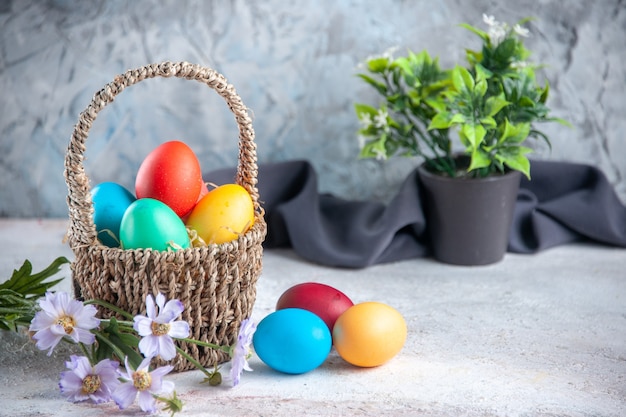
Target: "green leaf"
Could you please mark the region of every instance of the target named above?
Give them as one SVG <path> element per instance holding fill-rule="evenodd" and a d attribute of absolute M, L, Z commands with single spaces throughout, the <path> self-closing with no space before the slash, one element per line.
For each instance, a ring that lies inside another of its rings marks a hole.
<path fill-rule="evenodd" d="M 518 102 L 518 106 L 519 105 L 523 107 L 534 107 L 535 103 L 532 99 L 526 96 L 522 96 Z"/>
<path fill-rule="evenodd" d="M 544 104 L 546 103 L 549 93 L 550 88 L 549 83 L 546 79 L 545 87 L 541 90 L 541 93 L 539 101 Z"/>
<path fill-rule="evenodd" d="M 533 17 L 527 17 L 520 19 L 517 23 L 518 25 L 522 26 L 526 23 L 535 20 L 535 18 Z"/>
<path fill-rule="evenodd" d="M 483 39 L 483 41 L 488 42 L 490 38 L 489 37 L 488 33 L 485 32 L 470 25 L 465 23 L 462 23 L 458 25 L 472 32 L 477 35 Z"/>
<path fill-rule="evenodd" d="M 474 91 L 475 84 L 474 79 L 467 69 L 463 67 L 457 65 L 452 72 L 452 81 L 455 89 L 459 92 L 466 90 L 470 91 Z"/>
<path fill-rule="evenodd" d="M 386 147 L 387 135 L 388 134 L 382 133 L 379 138 L 368 143 L 363 147 L 359 156 L 362 158 L 387 158 L 388 156 Z"/>
<path fill-rule="evenodd" d="M 472 151 L 476 150 L 482 142 L 486 133 L 485 129 L 482 125 L 478 124 L 473 124 L 469 123 L 464 125 L 463 125 L 460 132 L 461 136 L 465 138 L 468 144 L 468 148 Z"/>
<path fill-rule="evenodd" d="M 128 357 L 130 364 L 135 368 L 140 364 L 143 358 L 136 349 L 140 340 L 136 335 L 122 331 L 116 318 L 111 318 L 107 326 L 103 328 L 96 335 L 98 342 L 95 355 L 97 361 L 115 356 L 122 362 Z"/>
<path fill-rule="evenodd" d="M 505 38 L 496 48 L 494 54 L 494 58 L 501 66 L 506 66 L 517 57 L 516 52 L 517 52 L 518 42 L 515 38 Z"/>
<path fill-rule="evenodd" d="M 521 172 L 530 180 L 530 163 L 525 154 L 532 152 L 532 149 L 526 147 L 516 146 L 514 147 L 508 147 L 503 150 L 495 157 L 501 162 L 510 168 Z"/>
<path fill-rule="evenodd" d="M 378 112 L 378 109 L 369 105 L 357 103 L 354 106 L 357 116 L 360 120 L 364 114 L 368 114 L 372 119 Z"/>
<path fill-rule="evenodd" d="M 409 59 L 410 58 L 403 57 L 399 57 L 393 62 L 393 66 L 396 67 L 396 66 L 400 69 L 404 76 L 414 76 L 414 73 L 413 68 Z M 409 52 L 409 56 L 411 56 L 412 52 Z M 410 83 L 411 86 L 414 83 Z"/>
<path fill-rule="evenodd" d="M 546 118 L 545 121 L 547 121 L 556 122 L 564 126 L 566 126 L 570 128 L 573 128 L 573 125 L 569 122 L 568 121 L 561 118 L 555 117 L 549 117 L 551 118 Z"/>
<path fill-rule="evenodd" d="M 367 63 L 368 70 L 374 73 L 381 73 L 388 68 L 389 63 L 389 59 L 386 57 L 379 57 L 368 60 Z"/>
<path fill-rule="evenodd" d="M 492 117 L 487 116 L 480 119 L 480 124 L 489 128 L 496 128 L 497 126 L 497 124 L 494 118 Z"/>
<path fill-rule="evenodd" d="M 45 290 L 42 294 L 40 290 L 33 293 L 31 291 L 32 289 L 40 286 L 41 282 L 55 274 L 61 269 L 61 265 L 65 264 L 70 262 L 65 257 L 61 256 L 56 259 L 46 268 L 37 274 L 31 275 L 32 269 L 32 265 L 28 259 L 26 259 L 19 270 L 14 270 L 13 274 L 9 280 L 1 284 L 0 283 L 0 288 L 10 289 L 25 295 L 41 295 L 45 294 Z M 48 283 L 48 288 L 52 287 L 61 280 L 59 280 L 52 283 Z"/>
<path fill-rule="evenodd" d="M 47 267 L 36 274 L 32 274 L 32 265 L 29 260 L 25 260 L 19 270 L 14 270 L 10 279 L 0 284 L 0 328 L 6 330 L 17 331 L 19 326 L 28 326 L 34 315 L 37 309 L 37 300 L 43 296 L 50 289 L 60 282 L 62 278 L 57 280 L 47 281 L 46 280 L 59 272 L 62 265 L 70 262 L 64 257 L 58 257 Z"/>
<path fill-rule="evenodd" d="M 376 156 L 372 150 L 373 145 L 374 144 L 370 142 L 365 144 L 360 151 L 359 156 L 359 158 L 366 159 L 371 158 L 375 158 Z"/>
<path fill-rule="evenodd" d="M 436 111 L 439 112 L 445 112 L 447 107 L 445 101 L 441 99 L 428 99 L 424 101 L 432 108 Z"/>
<path fill-rule="evenodd" d="M 453 70 L 451 74 L 451 77 L 454 89 L 458 92 L 462 91 L 464 89 L 465 85 L 461 72 L 458 66 L 453 69 Z"/>
<path fill-rule="evenodd" d="M 506 118 L 503 127 L 502 132 L 498 141 L 499 144 L 510 143 L 514 143 L 518 144 L 521 143 L 527 139 L 530 133 L 530 123 L 522 123 L 514 124 L 510 123 Z"/>
<path fill-rule="evenodd" d="M 477 79 L 485 79 L 485 80 L 489 79 L 493 76 L 493 72 L 489 70 L 479 63 L 475 67 L 476 72 L 477 76 Z"/>
<path fill-rule="evenodd" d="M 503 108 L 511 104 L 501 95 L 497 95 L 499 96 L 494 96 L 488 97 L 485 103 L 485 113 L 489 116 L 494 116 Z"/>
<path fill-rule="evenodd" d="M 389 106 L 393 111 L 400 112 L 404 110 L 409 107 L 409 99 L 407 99 L 407 96 L 400 94 L 396 94 L 387 97 L 387 103 L 391 106 Z"/>
<path fill-rule="evenodd" d="M 531 129 L 529 136 L 535 138 L 541 138 L 548 146 L 550 151 L 552 150 L 552 146 L 550 141 L 548 137 L 542 132 L 538 130 L 534 129 Z"/>
<path fill-rule="evenodd" d="M 488 84 L 487 84 L 486 80 L 483 79 L 476 82 L 474 91 L 481 97 L 484 97 L 487 91 Z"/>
<path fill-rule="evenodd" d="M 376 89 L 381 95 L 385 95 L 387 93 L 387 89 L 386 85 L 382 82 L 378 81 L 372 77 L 365 74 L 357 74 L 357 76 L 363 80 L 368 84 Z"/>
<path fill-rule="evenodd" d="M 467 119 L 465 115 L 458 113 L 456 115 L 455 113 L 450 122 L 451 125 L 458 124 L 462 124 L 467 122 Z"/>
<path fill-rule="evenodd" d="M 476 149 L 471 153 L 470 165 L 468 168 L 468 172 L 478 169 L 485 168 L 491 165 L 491 160 L 487 154 L 480 149 Z"/>
<path fill-rule="evenodd" d="M 22 325 L 27 326 L 31 321 L 36 309 L 35 302 L 27 299 L 17 292 L 7 289 L 0 289 L 0 329 L 13 331 L 17 331 L 18 326 Z"/>
<path fill-rule="evenodd" d="M 448 111 L 444 111 L 436 114 L 431 121 L 428 127 L 428 130 L 437 129 L 447 129 L 451 126 L 452 122 L 452 116 Z"/>

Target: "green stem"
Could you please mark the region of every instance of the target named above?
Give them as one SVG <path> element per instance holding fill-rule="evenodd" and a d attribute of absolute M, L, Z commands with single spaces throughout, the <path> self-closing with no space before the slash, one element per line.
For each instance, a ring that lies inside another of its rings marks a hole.
<path fill-rule="evenodd" d="M 108 339 L 102 335 L 98 333 L 95 333 L 96 337 L 100 342 L 104 343 L 110 347 L 118 358 L 121 360 L 119 361 L 124 361 L 124 360 L 126 356 L 122 350 Z"/>
<path fill-rule="evenodd" d="M 86 346 L 82 343 L 78 343 L 79 346 L 84 355 L 88 358 L 89 361 L 92 366 L 95 366 L 96 364 L 94 360 L 93 355 L 87 350 Z"/>
<path fill-rule="evenodd" d="M 212 374 L 204 368 L 205 367 L 178 346 L 176 346 L 176 351 L 180 354 L 195 366 L 201 371 L 209 378 L 213 375 Z M 182 340 L 189 340 L 187 339 L 179 339 Z"/>
<path fill-rule="evenodd" d="M 93 300 L 88 300 L 84 302 L 85 305 L 92 304 L 98 305 L 106 308 L 121 315 L 122 316 L 127 318 L 131 320 L 133 320 L 133 315 L 121 309 L 114 305 L 104 301 L 95 299 Z"/>
<path fill-rule="evenodd" d="M 182 338 L 184 339 L 176 339 L 187 343 L 189 343 L 194 344 L 200 346 L 206 347 L 227 353 L 230 355 L 231 353 L 231 347 L 229 346 L 222 346 L 215 344 L 194 339 L 186 338 Z"/>
<path fill-rule="evenodd" d="M 133 326 L 134 322 L 129 321 L 117 320 L 116 318 L 116 323 L 122 328 L 129 330 L 134 330 Z M 101 323 L 109 324 L 112 321 L 109 319 L 100 319 Z"/>

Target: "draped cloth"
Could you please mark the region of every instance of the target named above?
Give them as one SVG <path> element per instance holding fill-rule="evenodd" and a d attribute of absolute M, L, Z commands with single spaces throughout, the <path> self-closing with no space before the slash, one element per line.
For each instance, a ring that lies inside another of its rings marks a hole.
<path fill-rule="evenodd" d="M 268 227 L 264 248 L 291 247 L 298 254 L 311 262 L 336 267 L 357 268 L 430 255 L 427 223 L 416 168 L 407 176 L 392 200 L 387 203 L 368 201 L 353 201 L 318 192 L 317 175 L 312 165 L 306 161 L 295 161 L 263 164 L 259 165 L 258 188 Z M 508 252 L 533 253 L 556 246 L 578 241 L 588 241 L 626 248 L 626 209 L 603 173 L 595 167 L 574 163 L 532 160 L 532 180 L 522 179 L 517 199 L 508 247 Z M 205 173 L 204 180 L 219 184 L 234 182 L 235 168 L 228 168 Z"/>

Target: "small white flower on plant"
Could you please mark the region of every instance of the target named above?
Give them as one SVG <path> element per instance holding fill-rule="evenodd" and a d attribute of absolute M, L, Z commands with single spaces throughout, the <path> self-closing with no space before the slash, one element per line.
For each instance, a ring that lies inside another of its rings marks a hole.
<path fill-rule="evenodd" d="M 232 357 L 231 361 L 230 378 L 231 378 L 233 387 L 239 384 L 241 374 L 243 370 L 252 371 L 248 363 L 248 359 L 251 354 L 251 345 L 256 326 L 252 320 L 248 319 L 244 319 L 241 324 L 237 340 L 232 349 L 231 356 Z"/>
<path fill-rule="evenodd" d="M 530 32 L 529 31 L 527 28 L 525 28 L 518 24 L 515 24 L 513 30 L 520 36 L 525 37 L 529 37 Z"/>
<path fill-rule="evenodd" d="M 365 60 L 365 62 L 369 62 L 370 61 L 379 59 L 383 59 L 383 58 L 389 61 L 391 61 L 394 59 L 393 54 L 400 48 L 397 46 L 393 46 L 385 50 L 382 54 L 376 55 L 369 55 Z M 366 67 L 366 63 L 361 62 L 357 64 L 357 68 L 359 68 Z"/>
<path fill-rule="evenodd" d="M 70 361 L 66 362 L 67 371 L 62 372 L 59 384 L 61 392 L 69 401 L 74 402 L 82 401 L 90 399 L 95 403 L 100 403 L 109 401 L 113 392 L 119 384 L 118 375 L 118 369 L 119 363 L 108 359 L 104 359 L 94 366 L 91 365 L 87 357 L 82 356 L 70 355 Z"/>
<path fill-rule="evenodd" d="M 133 327 L 142 338 L 138 345 L 139 349 L 144 356 L 151 358 L 158 355 L 165 360 L 172 360 L 176 355 L 176 349 L 172 338 L 186 338 L 190 335 L 189 324 L 184 321 L 173 321 L 183 312 L 184 308 L 183 303 L 176 299 L 165 302 L 165 296 L 160 292 L 156 297 L 156 306 L 154 298 L 150 294 L 146 298 L 146 307 L 147 317 L 139 315 L 134 317 L 134 323 Z"/>
<path fill-rule="evenodd" d="M 500 44 L 507 36 L 507 24 L 496 21 L 494 15 L 489 15 L 483 14 L 483 21 L 489 26 L 488 35 L 492 44 L 496 46 Z"/>
<path fill-rule="evenodd" d="M 366 129 L 369 128 L 372 123 L 371 115 L 368 113 L 363 112 L 363 113 L 360 114 L 359 120 L 362 128 Z"/>
<path fill-rule="evenodd" d="M 511 68 L 518 69 L 522 69 L 527 67 L 530 65 L 525 61 L 514 61 L 510 63 Z"/>
<path fill-rule="evenodd" d="M 500 24 L 502 25 L 495 25 L 491 27 L 490 28 L 488 33 L 491 41 L 494 45 L 499 45 L 506 37 L 507 33 L 505 24 Z"/>
<path fill-rule="evenodd" d="M 384 161 L 388 159 L 388 157 L 385 151 L 379 148 L 375 147 L 371 150 L 375 153 L 376 157 L 376 160 L 380 161 Z"/>
<path fill-rule="evenodd" d="M 383 58 L 387 58 L 389 60 L 393 60 L 395 52 L 399 49 L 399 46 L 393 46 L 384 51 L 382 55 Z"/>
<path fill-rule="evenodd" d="M 489 26 L 493 26 L 497 24 L 499 24 L 498 23 L 493 15 L 488 15 L 484 13 L 482 15 L 484 23 L 488 25 Z"/>
<path fill-rule="evenodd" d="M 45 298 L 38 301 L 41 308 L 35 315 L 28 330 L 36 332 L 33 337 L 37 341 L 36 346 L 41 350 L 49 349 L 48 356 L 52 353 L 55 346 L 66 336 L 75 343 L 92 344 L 96 337 L 90 330 L 96 328 L 100 322 L 95 316 L 97 312 L 96 308 L 92 305 L 85 306 L 82 302 L 70 298 L 69 294 L 62 292 L 55 293 L 46 292 Z"/>
<path fill-rule="evenodd" d="M 388 113 L 386 109 L 382 108 L 380 109 L 379 109 L 377 114 L 374 116 L 373 121 L 375 127 L 381 129 L 387 130 L 389 129 L 388 120 Z"/>
<path fill-rule="evenodd" d="M 155 396 L 168 395 L 174 391 L 174 383 L 170 381 L 164 381 L 163 377 L 173 369 L 171 365 L 160 367 L 149 373 L 149 367 L 151 358 L 145 358 L 135 371 L 131 368 L 126 357 L 125 362 L 125 372 L 118 371 L 123 381 L 113 392 L 112 397 L 120 409 L 124 409 L 131 405 L 138 396 L 138 402 L 142 411 L 152 413 L 156 411 L 156 400 Z"/>
<path fill-rule="evenodd" d="M 359 134 L 358 133 L 357 138 L 359 149 L 362 149 L 365 145 L 368 139 L 369 138 L 361 134 Z"/>

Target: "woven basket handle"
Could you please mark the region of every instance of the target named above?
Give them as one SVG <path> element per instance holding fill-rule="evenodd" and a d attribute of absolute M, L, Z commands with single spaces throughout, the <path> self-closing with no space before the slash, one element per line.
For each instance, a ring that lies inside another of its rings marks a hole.
<path fill-rule="evenodd" d="M 250 116 L 235 89 L 221 74 L 209 68 L 185 62 L 165 62 L 158 64 L 154 64 L 127 71 L 120 75 L 95 94 L 90 104 L 80 115 L 70 140 L 65 160 L 65 177 L 69 192 L 67 197 L 70 221 L 68 232 L 69 243 L 72 248 L 82 245 L 91 245 L 97 236 L 93 218 L 93 207 L 89 181 L 84 169 L 83 161 L 88 133 L 99 112 L 126 88 L 146 79 L 158 77 L 175 77 L 198 81 L 212 88 L 225 100 L 235 117 L 239 130 L 239 152 L 236 181 L 250 193 L 257 212 L 263 214 L 263 210 L 260 206 L 257 185 L 258 172 L 256 151 L 255 136 Z"/>

